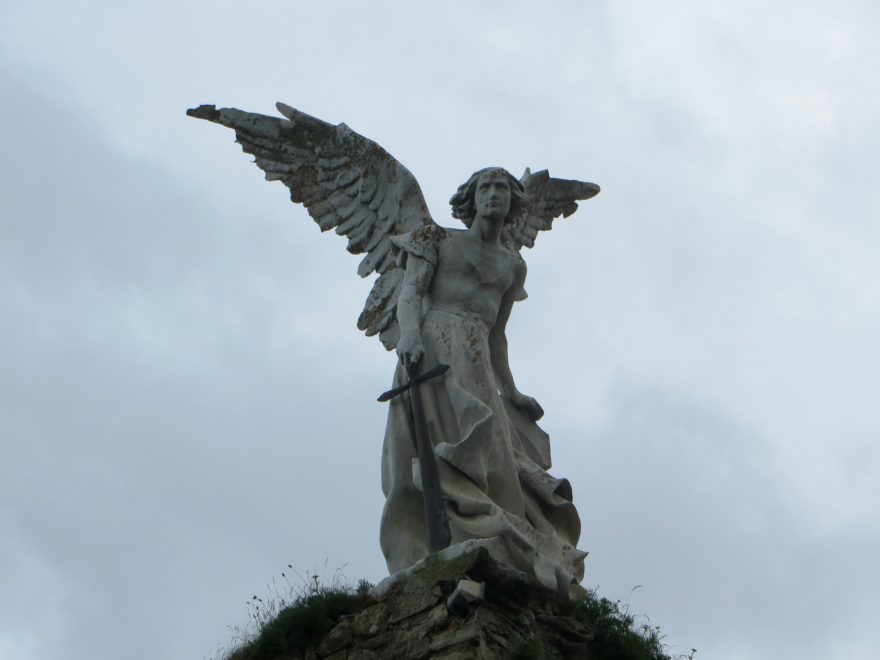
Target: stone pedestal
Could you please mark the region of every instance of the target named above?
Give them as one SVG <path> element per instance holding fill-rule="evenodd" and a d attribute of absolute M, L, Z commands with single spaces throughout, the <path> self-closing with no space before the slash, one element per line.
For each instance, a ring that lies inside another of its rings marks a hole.
<path fill-rule="evenodd" d="M 451 660 L 530 658 L 592 658 L 589 648 L 591 631 L 567 615 L 568 597 L 541 588 L 533 578 L 493 560 L 487 549 L 477 543 L 451 548 L 427 558 L 405 573 L 390 577 L 378 585 L 374 591 L 376 602 L 354 615 L 344 618 L 306 657 L 355 660 L 393 659 L 398 660 L 444 659 Z M 446 598 L 461 578 L 485 583 L 485 599 L 465 620 L 455 617 L 447 611 Z"/>

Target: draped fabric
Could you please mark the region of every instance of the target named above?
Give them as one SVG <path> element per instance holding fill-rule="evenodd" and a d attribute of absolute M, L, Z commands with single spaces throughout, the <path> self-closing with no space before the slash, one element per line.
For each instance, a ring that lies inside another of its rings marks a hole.
<path fill-rule="evenodd" d="M 575 548 L 580 534 L 580 520 L 573 504 L 570 484 L 547 473 L 550 463 L 549 438 L 541 428 L 500 394 L 490 360 L 489 331 L 483 320 L 463 309 L 426 306 L 420 328 L 425 349 L 422 370 L 443 362 L 451 366 L 447 374 L 419 385 L 449 519 L 453 545 L 471 539 L 493 539 L 493 554 L 514 567 L 535 576 L 545 587 L 565 591 L 583 578 L 585 553 Z M 409 396 L 405 394 L 391 400 L 382 457 L 382 486 L 386 499 L 381 525 L 381 546 L 391 574 L 405 569 L 429 554 Z M 399 365 L 394 377 L 394 386 L 407 382 L 405 369 Z"/>

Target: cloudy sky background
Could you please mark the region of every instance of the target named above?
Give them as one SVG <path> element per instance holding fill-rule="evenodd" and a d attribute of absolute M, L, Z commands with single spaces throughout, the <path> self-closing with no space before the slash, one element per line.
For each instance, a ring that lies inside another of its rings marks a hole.
<path fill-rule="evenodd" d="M 541 401 L 554 450 L 555 474 L 571 478 L 584 527 L 581 546 L 590 552 L 585 583 L 660 625 L 674 654 L 696 647 L 701 658 L 874 658 L 879 644 L 880 458 L 876 405 L 880 323 L 880 191 L 875 179 L 880 142 L 880 8 L 873 2 L 671 2 L 445 3 L 434 10 L 405 3 L 229 2 L 30 2 L 0 2 L 0 121 L 0 594 L 0 657 L 5 660 L 207 658 L 247 617 L 246 600 L 291 563 L 298 571 L 381 580 L 379 458 L 386 411 L 374 398 L 389 385 L 395 359 L 353 325 L 372 282 L 356 277 L 357 259 L 289 202 L 282 184 L 267 184 L 225 129 L 185 117 L 184 109 L 206 102 L 272 114 L 277 99 L 331 122 L 342 122 L 382 144 L 417 176 L 436 220 L 452 225 L 446 200 L 471 172 L 490 163 L 594 181 L 604 190 L 528 251 L 530 299 L 516 307 L 508 330 L 518 386 Z"/>

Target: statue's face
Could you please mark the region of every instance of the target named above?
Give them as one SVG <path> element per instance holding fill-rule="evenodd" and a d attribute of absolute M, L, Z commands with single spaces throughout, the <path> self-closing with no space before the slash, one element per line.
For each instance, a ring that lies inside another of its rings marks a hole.
<path fill-rule="evenodd" d="M 481 174 L 477 181 L 474 196 L 474 203 L 476 215 L 495 220 L 504 220 L 510 211 L 512 194 L 507 178 L 503 171 L 491 170 Z"/>

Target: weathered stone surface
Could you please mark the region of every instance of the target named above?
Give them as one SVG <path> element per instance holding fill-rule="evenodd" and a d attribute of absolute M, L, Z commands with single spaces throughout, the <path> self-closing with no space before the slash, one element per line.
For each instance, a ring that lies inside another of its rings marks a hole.
<path fill-rule="evenodd" d="M 331 656 L 342 649 L 349 645 L 353 635 L 353 627 L 347 618 L 343 618 L 324 638 L 318 646 L 317 651 L 320 656 Z"/>
<path fill-rule="evenodd" d="M 364 638 L 368 638 L 377 634 L 387 626 L 389 615 L 386 601 L 383 601 L 378 604 L 359 613 L 355 616 L 352 622 L 353 629 L 356 635 Z"/>
<path fill-rule="evenodd" d="M 375 589 L 377 600 L 359 613 L 345 618 L 318 643 L 312 656 L 322 660 L 371 660 L 392 658 L 396 660 L 495 660 L 512 657 L 528 642 L 539 643 L 546 658 L 592 658 L 589 649 L 591 630 L 565 614 L 569 602 L 563 595 L 541 586 L 535 578 L 497 562 L 486 548 L 473 544 L 464 549 L 453 549 L 433 555 L 402 575 L 393 576 Z M 459 620 L 447 611 L 445 600 L 453 586 L 464 577 L 485 583 L 485 599 L 467 620 Z"/>
<path fill-rule="evenodd" d="M 348 655 L 348 660 L 374 660 L 380 657 L 371 651 L 364 649 L 356 649 L 351 651 Z"/>

